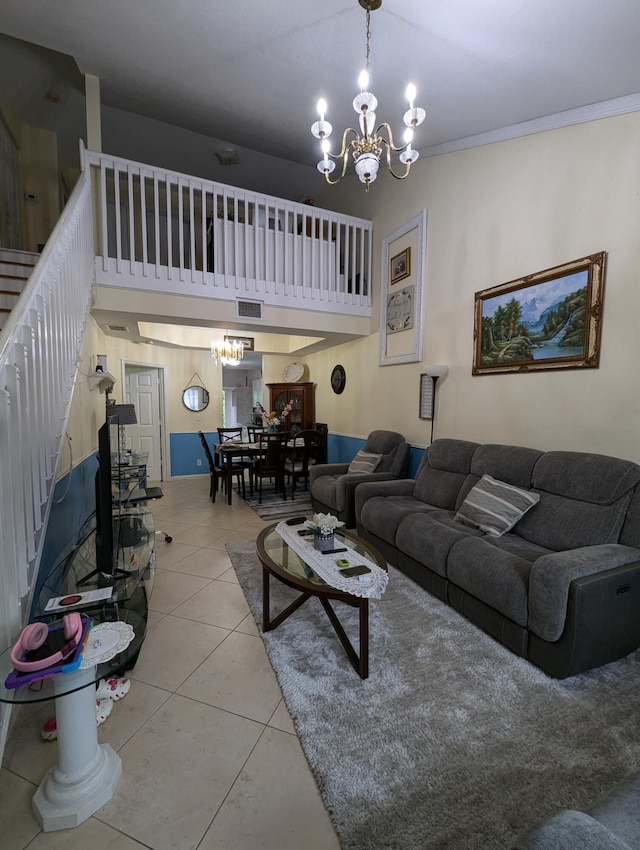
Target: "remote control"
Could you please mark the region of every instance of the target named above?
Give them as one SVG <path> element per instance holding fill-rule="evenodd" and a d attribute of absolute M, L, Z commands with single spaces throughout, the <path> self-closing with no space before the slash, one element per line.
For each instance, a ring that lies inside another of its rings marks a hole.
<path fill-rule="evenodd" d="M 286 519 L 286 524 L 289 526 L 294 526 L 302 523 L 306 521 L 306 517 L 304 516 L 300 516 L 298 517 L 294 517 L 287 520 Z"/>

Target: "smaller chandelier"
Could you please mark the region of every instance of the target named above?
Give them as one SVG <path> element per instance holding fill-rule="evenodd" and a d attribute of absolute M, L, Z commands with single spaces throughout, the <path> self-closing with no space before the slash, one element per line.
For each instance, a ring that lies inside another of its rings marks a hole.
<path fill-rule="evenodd" d="M 242 343 L 236 340 L 231 341 L 225 338 L 224 340 L 211 343 L 211 354 L 216 365 L 220 363 L 225 366 L 237 366 L 243 360 L 244 347 Z"/>
<path fill-rule="evenodd" d="M 351 152 L 357 175 L 368 191 L 370 183 L 376 180 L 381 158 L 384 151 L 387 168 L 396 179 L 404 179 L 409 173 L 411 165 L 420 155 L 411 145 L 416 127 L 422 123 L 426 116 L 425 110 L 414 106 L 416 91 L 414 85 L 409 84 L 405 93 L 410 106 L 402 118 L 407 128 L 404 135 L 404 145 L 398 146 L 394 143 L 391 127 L 388 123 L 382 123 L 376 127 L 377 98 L 368 90 L 370 60 L 370 12 L 379 8 L 383 0 L 357 0 L 366 13 L 366 69 L 361 72 L 359 79 L 361 91 L 353 100 L 353 108 L 359 115 L 360 132 L 349 127 L 343 133 L 340 153 L 333 155 L 330 151 L 329 137 L 332 130 L 331 124 L 325 120 L 327 106 L 325 99 L 319 99 L 317 107 L 320 119 L 311 126 L 311 133 L 320 140 L 323 159 L 318 162 L 317 167 L 330 185 L 334 185 L 345 176 Z M 391 159 L 392 153 L 397 153 L 404 168 L 401 174 L 395 171 Z M 331 181 L 330 176 L 337 164 L 332 160 L 342 161 L 342 169 L 337 179 Z"/>

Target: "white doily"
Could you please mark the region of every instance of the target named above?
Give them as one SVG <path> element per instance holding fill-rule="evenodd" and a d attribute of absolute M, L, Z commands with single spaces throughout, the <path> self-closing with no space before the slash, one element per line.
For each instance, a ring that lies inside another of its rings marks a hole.
<path fill-rule="evenodd" d="M 347 552 L 341 552 L 334 555 L 324 555 L 314 549 L 312 540 L 306 540 L 297 534 L 296 527 L 287 526 L 286 522 L 282 521 L 276 526 L 276 530 L 286 542 L 319 577 L 332 587 L 359 597 L 368 598 L 380 598 L 386 589 L 389 577 L 387 571 L 354 550 L 347 538 L 341 538 L 339 545 L 347 548 Z M 363 564 L 371 570 L 370 576 L 371 580 L 367 583 L 359 581 L 357 577 L 350 578 L 343 575 L 335 562 L 337 558 L 349 560 L 351 566 Z"/>
<path fill-rule="evenodd" d="M 126 649 L 133 639 L 135 635 L 133 628 L 128 624 L 121 621 L 99 623 L 94 626 L 89 633 L 83 653 L 80 669 L 85 669 L 108 661 L 117 654 Z"/>

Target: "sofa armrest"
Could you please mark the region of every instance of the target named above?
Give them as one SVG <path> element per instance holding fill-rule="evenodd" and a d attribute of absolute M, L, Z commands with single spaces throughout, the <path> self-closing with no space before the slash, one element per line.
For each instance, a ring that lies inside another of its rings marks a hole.
<path fill-rule="evenodd" d="M 350 473 L 343 475 L 336 479 L 336 502 L 337 506 L 340 511 L 344 510 L 350 505 L 354 505 L 355 497 L 361 486 L 366 486 L 374 481 L 381 482 L 390 481 L 394 479 L 389 471 L 385 473 Z"/>
<path fill-rule="evenodd" d="M 309 474 L 310 486 L 316 478 L 325 475 L 343 475 L 348 471 L 349 463 L 333 463 L 331 464 L 315 464 L 309 466 Z"/>
<path fill-rule="evenodd" d="M 561 810 L 542 824 L 530 830 L 515 843 L 513 850 L 583 850 L 630 850 L 630 846 L 591 816 L 582 812 L 571 810 Z"/>
<path fill-rule="evenodd" d="M 596 546 L 582 547 L 571 550 L 551 553 L 538 558 L 532 566 L 529 578 L 528 611 L 528 624 L 530 629 L 542 639 L 551 642 L 557 641 L 562 635 L 565 624 L 570 583 L 575 579 L 598 574 L 615 568 L 633 565 L 637 568 L 640 558 L 640 550 L 618 544 L 604 544 Z"/>

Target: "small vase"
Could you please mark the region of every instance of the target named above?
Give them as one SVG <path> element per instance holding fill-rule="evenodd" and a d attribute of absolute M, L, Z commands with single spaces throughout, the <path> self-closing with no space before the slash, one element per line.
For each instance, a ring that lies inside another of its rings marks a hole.
<path fill-rule="evenodd" d="M 274 433 L 277 431 L 277 427 L 279 427 L 275 424 L 269 423 L 266 428 L 267 432 L 270 433 Z"/>
<path fill-rule="evenodd" d="M 319 551 L 323 552 L 335 548 L 335 544 L 334 533 L 332 532 L 328 534 L 316 533 L 314 535 L 314 548 Z"/>

